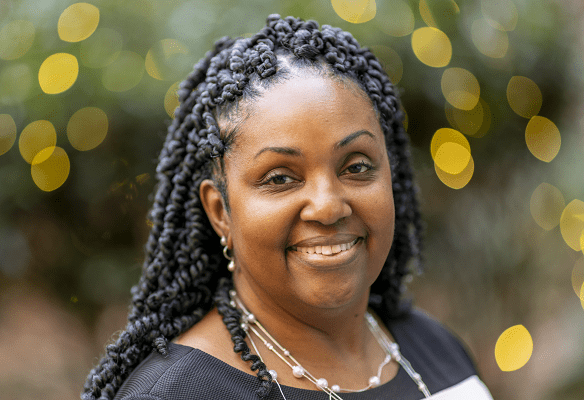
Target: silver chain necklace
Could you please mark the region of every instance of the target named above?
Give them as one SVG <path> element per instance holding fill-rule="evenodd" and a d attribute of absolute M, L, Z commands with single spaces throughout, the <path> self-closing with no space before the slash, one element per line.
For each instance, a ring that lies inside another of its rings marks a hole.
<path fill-rule="evenodd" d="M 390 362 L 392 358 L 401 365 L 417 386 L 419 391 L 427 398 L 431 396 L 430 392 L 418 373 L 414 370 L 409 362 L 401 355 L 398 344 L 391 341 L 381 329 L 376 321 L 370 313 L 365 312 L 365 318 L 369 329 L 386 354 L 384 361 L 379 365 L 377 375 L 370 377 L 368 386 L 362 389 L 345 389 L 336 384 L 329 387 L 328 381 L 324 378 L 316 378 L 309 372 L 282 346 L 275 340 L 259 322 L 254 315 L 247 310 L 237 295 L 236 290 L 230 290 L 231 299 L 230 306 L 237 308 L 242 312 L 241 327 L 246 333 L 252 332 L 262 341 L 267 348 L 275 354 L 292 369 L 293 376 L 299 379 L 306 378 L 329 395 L 329 399 L 342 400 L 338 393 L 343 392 L 361 392 L 380 385 L 380 378 L 383 367 Z M 284 399 L 286 399 L 277 380 L 277 374 L 275 370 L 270 370 L 273 379 L 277 384 Z M 248 334 L 252 345 L 258 356 L 263 360 L 250 334 Z"/>

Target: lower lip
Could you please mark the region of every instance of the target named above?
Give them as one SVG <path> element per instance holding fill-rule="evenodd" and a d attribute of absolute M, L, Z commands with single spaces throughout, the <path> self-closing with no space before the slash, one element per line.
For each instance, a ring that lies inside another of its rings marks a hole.
<path fill-rule="evenodd" d="M 315 253 L 310 254 L 293 250 L 289 250 L 289 255 L 300 260 L 302 263 L 315 268 L 337 268 L 342 267 L 352 262 L 357 257 L 358 253 L 362 246 L 363 239 L 361 237 L 351 248 L 332 255 L 326 255 Z"/>

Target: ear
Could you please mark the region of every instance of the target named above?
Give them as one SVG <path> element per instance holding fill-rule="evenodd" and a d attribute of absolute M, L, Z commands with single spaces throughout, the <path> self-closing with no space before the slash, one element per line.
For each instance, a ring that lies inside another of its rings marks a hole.
<path fill-rule="evenodd" d="M 220 237 L 225 236 L 227 240 L 228 246 L 230 246 L 230 231 L 229 227 L 231 222 L 220 192 L 215 185 L 213 181 L 209 179 L 204 179 L 200 185 L 200 196 L 203 207 L 214 230 Z"/>

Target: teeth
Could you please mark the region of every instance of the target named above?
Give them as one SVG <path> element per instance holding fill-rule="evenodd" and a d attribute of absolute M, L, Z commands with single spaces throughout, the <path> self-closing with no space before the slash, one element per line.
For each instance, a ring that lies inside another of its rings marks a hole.
<path fill-rule="evenodd" d="M 318 254 L 329 255 L 336 254 L 342 251 L 348 250 L 353 247 L 357 243 L 358 238 L 352 242 L 344 244 L 338 245 L 326 246 L 304 247 L 292 247 L 292 249 L 301 252 L 311 254 L 317 253 Z"/>

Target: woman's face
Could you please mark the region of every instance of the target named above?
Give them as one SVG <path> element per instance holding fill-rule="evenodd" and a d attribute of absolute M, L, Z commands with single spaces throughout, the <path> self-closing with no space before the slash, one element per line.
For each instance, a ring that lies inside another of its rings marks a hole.
<path fill-rule="evenodd" d="M 230 215 L 223 213 L 224 232 L 229 238 L 229 247 L 233 249 L 237 269 L 234 275 L 235 285 L 242 299 L 254 297 L 265 304 L 275 304 L 286 309 L 295 306 L 324 309 L 341 308 L 366 301 L 370 287 L 380 272 L 391 247 L 394 231 L 394 208 L 390 167 L 383 134 L 373 108 L 364 96 L 333 80 L 316 77 L 297 77 L 271 88 L 252 108 L 252 114 L 240 128 L 232 150 L 225 157 L 225 170 L 229 193 Z"/>

